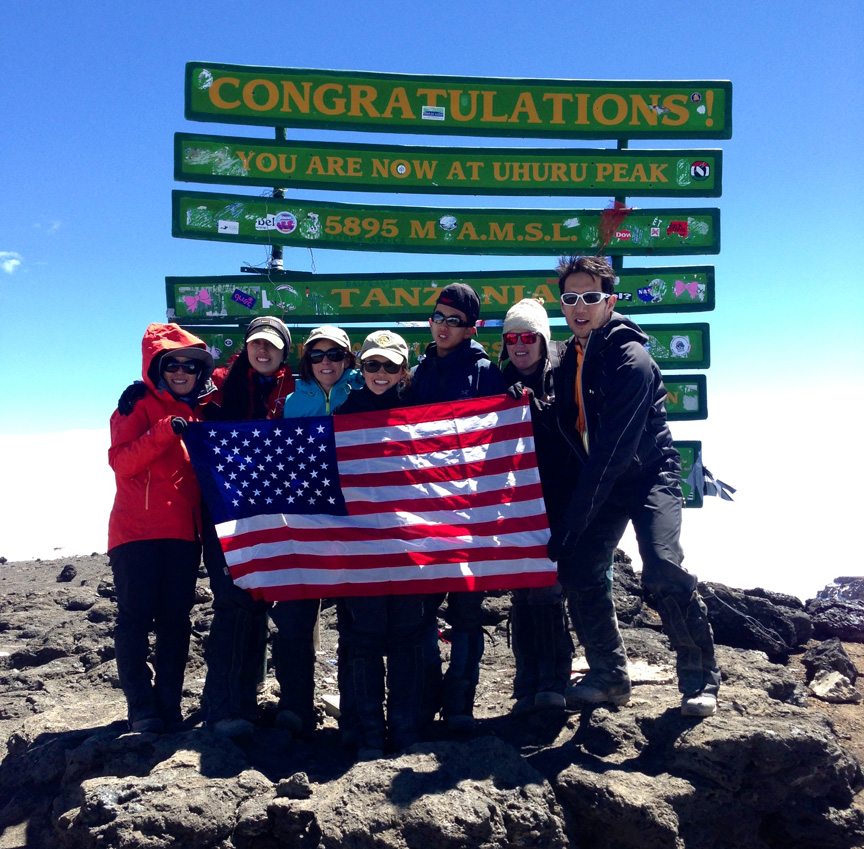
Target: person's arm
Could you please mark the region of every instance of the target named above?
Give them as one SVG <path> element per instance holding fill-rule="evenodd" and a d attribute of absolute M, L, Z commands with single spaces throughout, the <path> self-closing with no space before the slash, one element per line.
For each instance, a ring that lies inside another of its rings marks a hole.
<path fill-rule="evenodd" d="M 138 404 L 129 415 L 123 416 L 115 411 L 110 421 L 111 443 L 108 454 L 109 464 L 117 475 L 131 477 L 146 471 L 155 459 L 176 443 L 179 438 L 171 426 L 172 416 L 167 415 L 151 423 L 143 404 Z"/>
<path fill-rule="evenodd" d="M 634 342 L 624 346 L 618 361 L 606 376 L 608 382 L 604 389 L 604 399 L 598 416 L 589 433 L 589 454 L 580 472 L 577 483 L 563 517 L 564 528 L 575 539 L 581 534 L 610 494 L 612 489 L 620 477 L 631 465 L 644 432 L 653 401 L 653 371 L 649 355 L 640 344 Z"/>

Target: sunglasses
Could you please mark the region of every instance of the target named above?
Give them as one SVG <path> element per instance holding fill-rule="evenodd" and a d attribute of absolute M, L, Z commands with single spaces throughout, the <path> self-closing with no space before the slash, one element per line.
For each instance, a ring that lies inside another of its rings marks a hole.
<path fill-rule="evenodd" d="M 600 291 L 591 291 L 585 293 L 565 292 L 561 294 L 560 299 L 561 303 L 566 306 L 576 306 L 581 299 L 585 305 L 596 305 L 612 296 L 611 295 Z"/>
<path fill-rule="evenodd" d="M 536 332 L 524 332 L 520 333 L 514 332 L 508 332 L 503 334 L 504 342 L 508 345 L 515 345 L 520 341 L 526 345 L 532 345 L 537 341 L 538 335 Z"/>
<path fill-rule="evenodd" d="M 326 350 L 317 349 L 309 351 L 308 356 L 310 362 L 314 364 L 319 364 L 326 358 L 332 362 L 342 362 L 348 355 L 345 350 L 338 348 L 333 348 Z"/>
<path fill-rule="evenodd" d="M 176 373 L 180 371 L 190 375 L 198 374 L 201 370 L 201 363 L 197 361 L 193 360 L 185 362 L 179 362 L 170 358 L 162 365 L 162 371 L 169 373 Z"/>
<path fill-rule="evenodd" d="M 450 327 L 469 327 L 473 326 L 473 323 L 461 320 L 459 317 L 454 315 L 446 316 L 442 313 L 438 311 L 434 311 L 430 318 L 431 321 L 436 324 L 445 324 Z"/>
<path fill-rule="evenodd" d="M 361 367 L 365 372 L 372 373 L 377 373 L 383 368 L 386 373 L 394 375 L 400 372 L 403 367 L 401 364 L 397 364 L 390 362 L 383 362 L 372 360 L 368 360 L 361 363 Z"/>

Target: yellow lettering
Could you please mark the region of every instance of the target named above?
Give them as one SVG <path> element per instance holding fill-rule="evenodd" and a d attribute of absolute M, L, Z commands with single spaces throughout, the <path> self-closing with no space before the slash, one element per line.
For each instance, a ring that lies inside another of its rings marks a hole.
<path fill-rule="evenodd" d="M 264 79 L 254 79 L 243 85 L 242 94 L 243 103 L 251 110 L 263 112 L 273 110 L 279 99 L 278 88 L 272 81 Z M 258 90 L 263 90 L 265 97 L 264 103 L 259 103 L 256 98 Z"/>
<path fill-rule="evenodd" d="M 329 101 L 324 99 L 330 92 L 341 94 L 343 90 L 342 83 L 325 83 L 315 89 L 313 96 L 313 104 L 318 111 L 326 115 L 333 115 L 333 116 L 345 114 L 346 108 L 346 98 L 333 96 Z"/>
<path fill-rule="evenodd" d="M 373 86 L 367 85 L 349 85 L 349 92 L 351 101 L 351 105 L 348 114 L 352 116 L 362 116 L 361 108 L 369 116 L 374 118 L 379 117 L 379 113 L 375 107 L 373 102 L 377 95 L 377 91 Z"/>
<path fill-rule="evenodd" d="M 537 286 L 531 295 L 531 297 L 544 300 L 548 304 L 557 303 L 559 299 L 559 294 L 557 288 L 557 281 L 551 281 Z M 552 284 L 556 284 L 553 291 Z"/>
<path fill-rule="evenodd" d="M 550 119 L 550 124 L 564 124 L 563 111 L 563 103 L 573 101 L 573 94 L 566 92 L 548 92 L 543 95 L 542 101 L 552 101 L 552 115 Z"/>
<path fill-rule="evenodd" d="M 465 181 L 466 177 L 461 163 L 457 160 L 452 163 L 447 178 L 448 181 Z"/>
<path fill-rule="evenodd" d="M 344 161 L 342 157 L 332 156 L 327 156 L 327 175 L 345 176 L 344 169 Z"/>
<path fill-rule="evenodd" d="M 510 123 L 517 123 L 521 114 L 527 115 L 527 123 L 534 124 L 542 123 L 541 122 L 532 94 L 526 91 L 520 93 L 518 97 L 512 113 L 509 119 Z"/>
<path fill-rule="evenodd" d="M 669 126 L 679 126 L 685 124 L 690 116 L 687 107 L 687 96 L 682 94 L 672 94 L 663 99 L 663 106 L 669 110 L 676 118 L 671 118 L 669 113 L 664 114 L 662 118 L 662 124 Z"/>
<path fill-rule="evenodd" d="M 648 126 L 656 126 L 658 121 L 658 114 L 656 108 L 658 100 L 658 95 L 651 95 L 651 103 L 647 102 L 643 96 L 633 94 L 630 96 L 632 108 L 631 118 L 629 122 L 633 127 L 639 125 L 642 118 Z"/>
<path fill-rule="evenodd" d="M 234 151 L 241 160 L 244 171 L 248 172 L 250 169 L 250 161 L 254 155 L 254 151 L 250 151 L 247 153 L 238 149 Z"/>
<path fill-rule="evenodd" d="M 435 89 L 419 88 L 416 92 L 419 97 L 426 97 L 426 105 L 431 106 L 437 106 L 439 97 L 447 97 L 447 89 Z"/>
<path fill-rule="evenodd" d="M 408 306 L 420 306 L 420 290 L 416 288 L 410 290 L 398 287 L 394 289 L 394 298 L 393 307 Z"/>
<path fill-rule="evenodd" d="M 614 163 L 614 178 L 616 181 L 625 182 L 628 180 L 627 169 L 627 163 Z"/>
<path fill-rule="evenodd" d="M 400 86 L 393 89 L 388 103 L 381 115 L 386 118 L 392 117 L 394 110 L 400 110 L 402 119 L 410 120 L 416 117 L 409 100 L 407 93 L 404 88 Z"/>
<path fill-rule="evenodd" d="M 482 93 L 483 106 L 482 119 L 483 122 L 491 122 L 496 123 L 507 122 L 508 118 L 506 115 L 498 115 L 494 114 L 494 100 L 497 95 L 497 91 L 491 90 L 484 90 Z"/>
<path fill-rule="evenodd" d="M 489 241 L 514 241 L 515 239 L 513 222 L 508 222 L 503 225 L 493 221 L 489 225 Z"/>
<path fill-rule="evenodd" d="M 596 178 L 598 182 L 606 180 L 611 176 L 613 169 L 612 163 L 607 162 L 597 163 L 596 169 L 597 173 Z"/>
<path fill-rule="evenodd" d="M 415 220 L 410 220 L 410 229 L 409 238 L 414 239 L 435 239 L 435 221 L 422 222 Z"/>
<path fill-rule="evenodd" d="M 678 405 L 680 400 L 680 391 L 674 392 L 667 390 L 667 402 L 672 405 Z"/>
<path fill-rule="evenodd" d="M 669 163 L 651 163 L 650 182 L 668 182 L 668 178 L 665 173 Z"/>
<path fill-rule="evenodd" d="M 457 240 L 469 239 L 475 241 L 479 239 L 475 226 L 472 222 L 468 221 L 463 224 L 457 236 Z"/>
<path fill-rule="evenodd" d="M 367 294 L 362 303 L 362 307 L 369 307 L 373 306 L 384 307 L 389 307 L 393 306 L 389 303 L 384 290 L 379 287 L 375 287 L 370 289 Z"/>
<path fill-rule="evenodd" d="M 272 153 L 266 152 L 262 152 L 257 157 L 256 163 L 259 170 L 265 173 L 269 173 L 275 170 L 277 166 L 277 159 Z"/>
<path fill-rule="evenodd" d="M 311 155 L 306 171 L 307 175 L 317 174 L 318 175 L 323 175 L 326 173 L 320 156 L 316 155 Z"/>
<path fill-rule="evenodd" d="M 475 90 L 469 90 L 466 94 L 460 89 L 450 90 L 450 106 L 451 116 L 454 120 L 462 122 L 473 120 L 476 116 L 477 110 L 477 97 L 479 92 Z M 463 111 L 463 105 L 469 107 L 469 111 Z"/>
<path fill-rule="evenodd" d="M 303 91 L 302 95 L 293 82 L 286 80 L 282 80 L 282 102 L 281 111 L 288 113 L 292 111 L 291 101 L 302 114 L 309 114 L 311 110 L 310 99 L 312 83 L 307 81 L 302 83 Z"/>
<path fill-rule="evenodd" d="M 575 97 L 577 104 L 577 116 L 574 123 L 578 125 L 589 124 L 588 113 L 588 107 L 589 95 L 586 91 L 582 93 L 577 93 Z"/>
<path fill-rule="evenodd" d="M 627 104 L 624 98 L 619 95 L 612 93 L 606 93 L 597 98 L 593 103 L 592 112 L 595 119 L 599 124 L 606 126 L 613 126 L 624 122 L 627 116 L 628 111 Z M 611 117 L 606 115 L 606 104 L 611 104 L 615 110 Z"/>
<path fill-rule="evenodd" d="M 524 229 L 524 241 L 542 241 L 543 235 L 542 225 L 537 222 L 530 222 L 525 224 Z"/>
<path fill-rule="evenodd" d="M 339 308 L 348 308 L 353 306 L 352 296 L 359 295 L 360 293 L 360 289 L 339 289 L 335 288 L 330 291 L 339 298 Z"/>
<path fill-rule="evenodd" d="M 566 180 L 566 167 L 565 163 L 552 162 L 551 165 L 551 174 L 550 178 L 552 182 L 557 182 Z"/>
<path fill-rule="evenodd" d="M 470 170 L 471 174 L 470 179 L 475 181 L 479 179 L 479 171 L 485 164 L 481 161 L 472 161 L 468 160 L 463 164 Z"/>
<path fill-rule="evenodd" d="M 634 182 L 639 182 L 643 183 L 647 182 L 647 172 L 644 165 L 640 163 L 634 164 L 632 173 L 630 179 Z"/>
<path fill-rule="evenodd" d="M 230 86 L 236 89 L 239 85 L 239 79 L 234 77 L 219 77 L 213 81 L 208 90 L 209 99 L 214 106 L 221 109 L 234 109 L 240 106 L 240 99 L 227 100 L 222 94 L 222 90 L 223 86 Z"/>
<path fill-rule="evenodd" d="M 510 295 L 509 291 L 510 287 L 506 286 L 501 287 L 483 286 L 483 298 L 481 302 L 488 304 L 498 303 L 504 306 L 509 306 L 518 299 Z"/>

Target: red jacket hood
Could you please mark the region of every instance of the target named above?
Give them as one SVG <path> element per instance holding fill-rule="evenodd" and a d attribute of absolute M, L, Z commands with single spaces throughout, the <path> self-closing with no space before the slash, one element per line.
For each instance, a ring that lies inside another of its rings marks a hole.
<path fill-rule="evenodd" d="M 159 357 L 167 351 L 179 351 L 183 349 L 198 349 L 202 354 L 193 354 L 194 358 L 203 360 L 205 364 L 205 380 L 212 373 L 214 362 L 203 341 L 174 323 L 152 323 L 147 327 L 142 340 L 142 378 L 150 390 L 157 391 L 158 373 L 151 368 Z"/>

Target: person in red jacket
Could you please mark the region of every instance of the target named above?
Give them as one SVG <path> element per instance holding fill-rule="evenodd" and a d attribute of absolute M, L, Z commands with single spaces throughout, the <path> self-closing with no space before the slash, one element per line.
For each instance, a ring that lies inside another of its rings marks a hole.
<path fill-rule="evenodd" d="M 188 420 L 199 420 L 199 401 L 213 390 L 210 378 L 215 364 L 203 341 L 174 324 L 150 323 L 142 339 L 144 394 L 126 416 L 115 410 L 110 422 L 111 440 L 108 458 L 115 475 L 117 490 L 109 521 L 108 550 L 118 604 L 115 645 L 118 674 L 127 704 L 127 715 L 131 731 L 156 732 L 177 727 L 181 721 L 181 697 L 191 630 L 190 616 L 201 553 L 200 490 L 181 437 Z M 155 631 L 154 678 L 148 665 L 150 630 Z"/>

